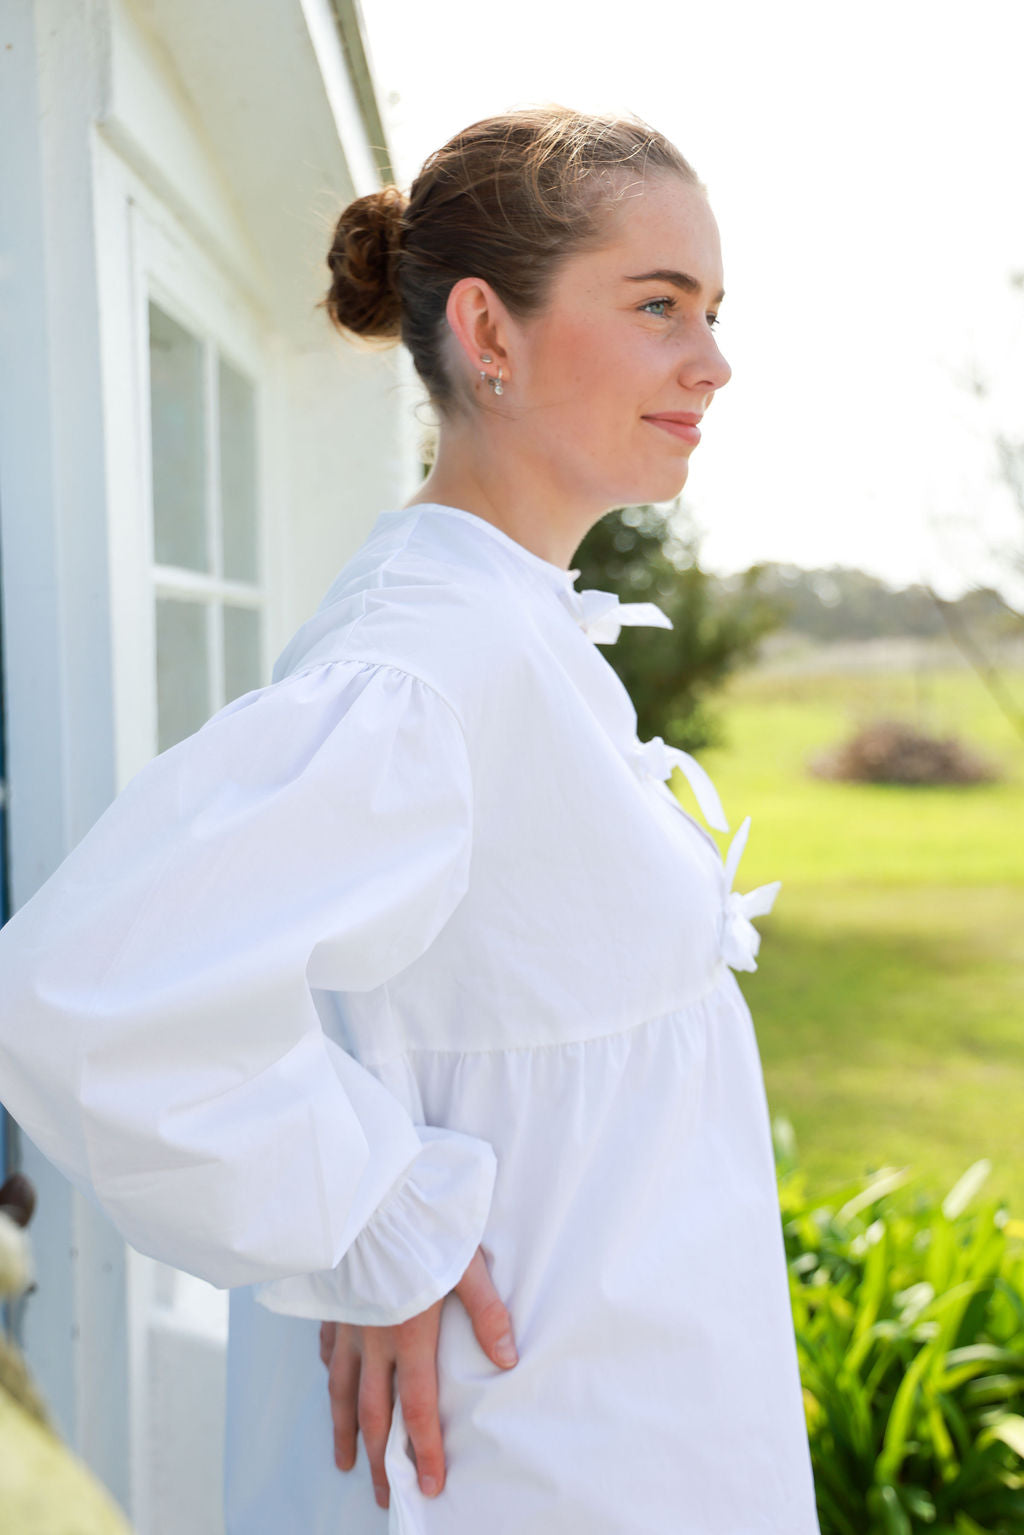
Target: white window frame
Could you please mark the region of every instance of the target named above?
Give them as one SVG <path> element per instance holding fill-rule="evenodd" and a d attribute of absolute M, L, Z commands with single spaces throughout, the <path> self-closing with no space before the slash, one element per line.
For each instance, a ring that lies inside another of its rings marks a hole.
<path fill-rule="evenodd" d="M 195 252 L 183 253 L 179 244 L 170 239 L 164 224 L 133 199 L 128 212 L 136 264 L 136 314 L 140 397 L 144 403 L 141 428 L 145 491 L 144 504 L 152 600 L 151 667 L 156 678 L 156 599 L 200 601 L 206 608 L 209 713 L 216 712 L 225 704 L 223 626 L 219 619 L 222 603 L 254 609 L 261 615 L 260 676 L 265 674 L 267 663 L 269 553 L 260 459 L 267 416 L 261 379 L 266 370 L 258 349 L 210 283 L 209 274 L 201 271 Z M 155 561 L 149 395 L 149 305 L 151 301 L 200 341 L 203 360 L 205 483 L 208 572 L 160 564 Z M 218 425 L 220 357 L 251 381 L 255 390 L 257 526 L 257 579 L 255 584 L 226 578 L 220 569 L 222 548 Z M 157 746 L 154 692 L 151 750 Z"/>
<path fill-rule="evenodd" d="M 101 138 L 97 143 L 97 191 L 103 210 L 99 227 L 119 224 L 124 236 L 119 248 L 106 247 L 101 265 L 105 391 L 107 398 L 111 583 L 118 787 L 122 787 L 157 750 L 156 671 L 156 598 L 163 596 L 255 607 L 261 612 L 261 676 L 267 680 L 269 638 L 277 633 L 281 596 L 272 579 L 278 531 L 274 514 L 279 453 L 272 431 L 280 389 L 276 345 L 256 294 L 241 293 L 235 271 L 208 249 Z M 216 420 L 210 413 L 217 396 L 217 353 L 254 383 L 257 452 L 258 582 L 252 585 L 210 573 L 157 564 L 155 560 L 149 415 L 149 299 L 198 338 L 204 347 L 206 373 L 208 537 L 218 536 L 219 501 Z M 213 631 L 209 648 L 211 714 L 223 704 L 221 626 L 209 620 Z M 127 428 L 119 438 L 115 422 Z"/>
<path fill-rule="evenodd" d="M 204 606 L 207 664 L 206 694 L 209 714 L 218 711 L 226 702 L 222 612 L 225 606 L 242 607 L 258 613 L 260 620 L 259 678 L 266 669 L 267 623 L 266 556 L 260 480 L 256 474 L 256 515 L 257 577 L 251 582 L 226 577 L 222 569 L 223 547 L 220 460 L 220 367 L 221 359 L 254 384 L 257 452 L 260 439 L 260 391 L 248 368 L 229 353 L 213 333 L 185 317 L 179 305 L 156 276 L 146 284 L 146 321 L 148 327 L 150 303 L 156 305 L 200 344 L 202 364 L 203 448 L 205 468 L 204 503 L 207 571 L 152 562 L 154 598 L 198 602 Z M 150 531 L 152 536 L 152 475 L 150 471 Z M 152 242 L 152 232 L 146 231 L 147 244 Z M 147 350 L 147 400 L 149 354 Z M 147 445 L 151 452 L 151 443 L 147 432 Z"/>

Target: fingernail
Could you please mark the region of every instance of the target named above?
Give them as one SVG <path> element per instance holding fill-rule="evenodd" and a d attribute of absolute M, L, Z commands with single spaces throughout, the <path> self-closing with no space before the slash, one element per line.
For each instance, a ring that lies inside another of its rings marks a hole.
<path fill-rule="evenodd" d="M 424 1476 L 421 1480 L 420 1486 L 422 1491 L 425 1496 L 432 1497 L 436 1495 L 439 1490 L 439 1484 L 436 1478 L 429 1476 Z"/>
<path fill-rule="evenodd" d="M 377 1503 L 382 1508 L 386 1509 L 388 1505 L 388 1492 L 387 1487 L 375 1486 L 374 1490 Z"/>
<path fill-rule="evenodd" d="M 495 1343 L 495 1355 L 501 1365 L 512 1365 L 516 1363 L 518 1356 L 511 1331 L 506 1333 Z"/>

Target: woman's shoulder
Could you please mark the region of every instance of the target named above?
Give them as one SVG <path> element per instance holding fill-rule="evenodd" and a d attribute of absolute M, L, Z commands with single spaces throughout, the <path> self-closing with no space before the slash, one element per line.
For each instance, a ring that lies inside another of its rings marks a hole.
<path fill-rule="evenodd" d="M 381 517 L 368 538 L 336 576 L 316 613 L 301 626 L 275 662 L 274 681 L 327 663 L 345 660 L 401 669 L 435 689 L 459 714 L 511 674 L 527 668 L 538 638 L 530 613 L 537 598 L 551 600 L 551 592 L 540 590 L 532 572 L 511 561 L 498 542 L 453 519 L 424 519 L 412 508 L 397 522 Z"/>

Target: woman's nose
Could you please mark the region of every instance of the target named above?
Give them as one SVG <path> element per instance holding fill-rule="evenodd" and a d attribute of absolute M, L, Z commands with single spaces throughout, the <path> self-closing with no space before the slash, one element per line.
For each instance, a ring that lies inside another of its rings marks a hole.
<path fill-rule="evenodd" d="M 704 378 L 707 385 L 715 389 L 723 387 L 730 379 L 732 375 L 731 366 L 721 351 L 713 335 L 709 333 L 707 340 L 708 344 L 703 359 Z"/>
<path fill-rule="evenodd" d="M 716 390 L 727 384 L 732 375 L 731 366 L 719 348 L 710 330 L 705 333 L 702 345 L 695 351 L 691 351 L 681 367 L 681 383 L 690 390 Z"/>
<path fill-rule="evenodd" d="M 716 371 L 712 380 L 715 388 L 720 388 L 729 381 L 732 375 L 732 369 L 729 363 L 715 343 L 714 350 L 716 361 Z"/>

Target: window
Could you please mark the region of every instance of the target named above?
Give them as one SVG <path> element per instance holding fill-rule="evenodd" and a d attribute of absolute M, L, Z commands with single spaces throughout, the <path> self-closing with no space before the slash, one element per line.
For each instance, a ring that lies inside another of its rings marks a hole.
<path fill-rule="evenodd" d="M 156 680 L 157 750 L 163 751 L 193 732 L 225 703 L 263 683 L 265 592 L 262 568 L 258 485 L 257 396 L 254 381 L 223 352 L 211 336 L 196 333 L 151 297 L 148 304 L 153 566 L 156 618 Z"/>

